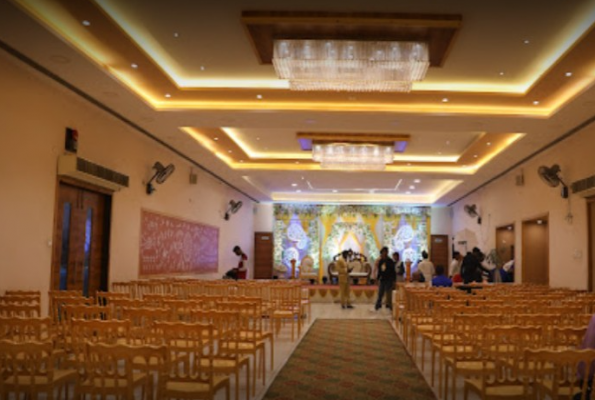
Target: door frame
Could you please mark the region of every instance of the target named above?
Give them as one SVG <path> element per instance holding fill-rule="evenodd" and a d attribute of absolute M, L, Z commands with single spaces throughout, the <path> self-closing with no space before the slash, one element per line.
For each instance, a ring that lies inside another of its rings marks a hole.
<path fill-rule="evenodd" d="M 508 230 L 512 231 L 514 240 L 513 246 L 513 250 L 511 253 L 511 257 L 516 260 L 516 251 L 517 253 L 516 238 L 517 232 L 516 228 L 516 224 L 515 222 L 511 222 L 511 223 L 501 225 L 496 227 L 495 230 L 495 234 L 494 238 L 495 242 L 494 248 L 497 252 L 498 250 L 498 231 L 501 230 Z M 510 230 L 509 227 L 513 227 Z"/>
<path fill-rule="evenodd" d="M 58 217 L 60 214 L 60 206 L 59 202 L 60 196 L 60 185 L 65 184 L 83 190 L 95 192 L 106 196 L 105 212 L 103 224 L 107 224 L 105 231 L 102 248 L 103 252 L 102 260 L 103 264 L 101 267 L 101 282 L 100 286 L 104 286 L 109 291 L 109 278 L 111 274 L 110 253 L 112 209 L 113 195 L 114 191 L 86 182 L 64 176 L 58 176 L 55 186 L 54 215 L 52 234 L 52 254 L 50 262 L 50 290 L 55 290 L 52 284 L 52 280 L 55 272 L 56 262 L 55 245 L 53 242 L 58 224 Z"/>

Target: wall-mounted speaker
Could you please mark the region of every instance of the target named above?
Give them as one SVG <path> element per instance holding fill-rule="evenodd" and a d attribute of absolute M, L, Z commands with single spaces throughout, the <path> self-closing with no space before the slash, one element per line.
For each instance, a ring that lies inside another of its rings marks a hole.
<path fill-rule="evenodd" d="M 195 173 L 191 172 L 189 176 L 189 183 L 192 184 L 197 184 L 198 182 L 198 175 Z"/>
<path fill-rule="evenodd" d="M 524 186 L 524 175 L 521 171 L 521 173 L 515 176 L 515 182 L 516 186 Z"/>

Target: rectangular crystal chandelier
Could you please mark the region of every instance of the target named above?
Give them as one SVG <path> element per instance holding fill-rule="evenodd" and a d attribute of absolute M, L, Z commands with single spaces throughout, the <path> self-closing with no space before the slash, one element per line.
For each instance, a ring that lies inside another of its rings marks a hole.
<path fill-rule="evenodd" d="M 279 78 L 289 80 L 291 90 L 355 91 L 361 92 L 376 91 L 391 92 L 407 92 L 411 90 L 412 82 L 420 81 L 425 77 L 429 64 L 429 53 L 427 44 L 422 42 L 322 40 L 275 40 L 274 45 L 273 64 Z"/>
<path fill-rule="evenodd" d="M 314 161 L 320 162 L 321 168 L 326 169 L 359 170 L 380 171 L 385 169 L 386 165 L 393 162 L 394 147 L 390 145 L 366 144 L 336 143 L 329 143 L 327 144 L 315 144 L 312 149 L 312 156 Z"/>

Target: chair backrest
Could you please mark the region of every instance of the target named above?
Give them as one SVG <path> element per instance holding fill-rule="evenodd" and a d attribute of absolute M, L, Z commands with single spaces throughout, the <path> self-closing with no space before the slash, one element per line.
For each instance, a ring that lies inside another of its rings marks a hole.
<path fill-rule="evenodd" d="M 19 304 L 5 303 L 0 305 L 0 316 L 5 317 L 24 317 L 31 318 L 40 317 L 41 312 L 39 304 Z"/>
<path fill-rule="evenodd" d="M 42 318 L 5 317 L 0 317 L 0 340 L 9 340 L 17 342 L 39 341 L 37 342 L 51 340 L 53 336 L 52 323 L 50 317 Z"/>
<path fill-rule="evenodd" d="M 52 381 L 54 372 L 53 344 L 51 341 L 39 342 L 24 342 L 20 343 L 6 340 L 0 341 L 0 380 L 8 381 L 12 382 L 10 388 L 14 394 L 16 399 L 20 399 L 22 395 L 31 397 L 43 388 L 37 387 L 35 383 Z M 5 392 L 3 390 L 0 394 L 4 396 Z"/>

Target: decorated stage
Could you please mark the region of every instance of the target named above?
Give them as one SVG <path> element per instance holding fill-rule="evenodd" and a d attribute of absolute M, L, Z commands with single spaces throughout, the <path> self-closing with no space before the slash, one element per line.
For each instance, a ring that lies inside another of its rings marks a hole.
<path fill-rule="evenodd" d="M 309 292 L 310 298 L 313 303 L 332 303 L 340 301 L 339 294 L 339 285 L 307 285 Z M 351 285 L 350 287 L 351 299 L 352 303 L 357 304 L 374 303 L 376 300 L 378 287 L 374 285 Z"/>

